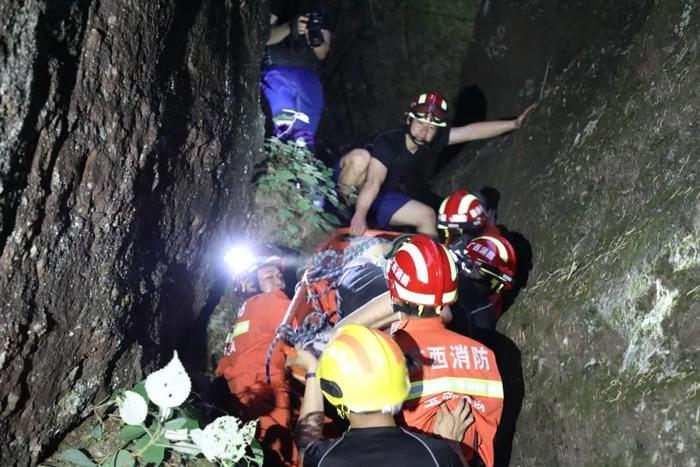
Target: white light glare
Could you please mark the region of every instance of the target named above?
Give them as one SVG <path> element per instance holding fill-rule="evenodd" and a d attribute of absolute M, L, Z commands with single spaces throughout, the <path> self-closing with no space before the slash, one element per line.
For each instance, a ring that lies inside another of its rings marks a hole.
<path fill-rule="evenodd" d="M 255 263 L 256 259 L 254 254 L 250 248 L 244 245 L 236 245 L 228 250 L 224 256 L 224 260 L 227 265 L 235 275 L 241 274 L 249 269 Z"/>

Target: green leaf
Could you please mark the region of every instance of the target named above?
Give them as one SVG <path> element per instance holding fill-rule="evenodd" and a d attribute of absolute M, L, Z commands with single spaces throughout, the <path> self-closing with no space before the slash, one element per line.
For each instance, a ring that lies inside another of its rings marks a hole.
<path fill-rule="evenodd" d="M 281 181 L 289 180 L 294 178 L 294 174 L 290 171 L 286 169 L 281 169 L 283 170 L 278 170 L 275 175 L 275 179 L 276 178 Z"/>
<path fill-rule="evenodd" d="M 303 211 L 309 210 L 311 206 L 310 202 L 304 198 L 300 197 L 296 199 L 296 204 L 299 209 Z"/>
<path fill-rule="evenodd" d="M 329 213 L 323 212 L 321 215 L 325 221 L 331 224 L 335 225 L 339 225 L 340 221 L 337 216 L 334 215 Z"/>
<path fill-rule="evenodd" d="M 278 217 L 281 222 L 284 222 L 293 218 L 294 218 L 294 214 L 289 210 L 285 208 L 280 208 L 278 212 Z"/>
<path fill-rule="evenodd" d="M 317 180 L 314 176 L 307 174 L 302 173 L 297 176 L 298 179 L 312 186 L 317 184 Z"/>
<path fill-rule="evenodd" d="M 142 456 L 143 460 L 147 463 L 151 463 L 156 465 L 160 465 L 163 461 L 164 457 L 165 449 L 163 446 L 157 445 L 152 445 L 144 452 Z"/>
<path fill-rule="evenodd" d="M 287 231 L 291 234 L 293 235 L 298 233 L 300 232 L 300 228 L 293 224 L 287 224 Z"/>
<path fill-rule="evenodd" d="M 174 430 L 182 428 L 187 424 L 188 420 L 188 418 L 183 417 L 179 417 L 168 421 L 164 423 L 164 428 Z"/>
<path fill-rule="evenodd" d="M 150 402 L 147 392 L 145 388 L 145 381 L 143 381 L 135 386 L 132 390 L 142 396 L 147 403 Z"/>
<path fill-rule="evenodd" d="M 199 428 L 199 423 L 198 421 L 194 419 L 189 417 L 185 417 L 186 422 L 182 428 L 185 428 L 190 430 Z"/>
<path fill-rule="evenodd" d="M 145 448 L 148 443 L 149 443 L 151 439 L 150 435 L 146 434 L 137 440 L 133 448 L 134 451 L 139 451 Z"/>
<path fill-rule="evenodd" d="M 250 462 L 255 464 L 259 466 L 263 466 L 264 456 L 264 452 L 259 441 L 254 438 L 250 445 L 252 453 L 252 458 L 249 459 Z"/>
<path fill-rule="evenodd" d="M 84 453 L 77 449 L 67 449 L 61 453 L 60 459 L 71 464 L 83 467 L 92 467 L 97 465 Z"/>
<path fill-rule="evenodd" d="M 137 438 L 143 435 L 145 431 L 141 426 L 135 425 L 128 425 L 123 427 L 120 431 L 119 435 L 123 440 L 129 441 Z"/>
<path fill-rule="evenodd" d="M 114 463 L 114 467 L 131 467 L 135 466 L 135 460 L 130 452 L 125 450 L 120 450 L 117 454 Z"/>

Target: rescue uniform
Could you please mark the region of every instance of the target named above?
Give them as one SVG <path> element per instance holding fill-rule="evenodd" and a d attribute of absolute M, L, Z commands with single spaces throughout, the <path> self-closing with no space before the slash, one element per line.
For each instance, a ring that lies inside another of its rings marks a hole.
<path fill-rule="evenodd" d="M 441 317 L 412 319 L 402 324 L 393 337 L 408 359 L 411 390 L 401 412 L 404 426 L 425 433 L 432 433 L 438 407 L 445 402 L 453 410 L 459 398 L 466 398 L 470 404 L 475 421 L 467 430 L 461 444 L 466 458 L 471 460 L 474 447 L 486 465 L 490 467 L 494 462 L 494 439 L 503 407 L 503 387 L 493 352 L 479 342 L 446 329 Z"/>
<path fill-rule="evenodd" d="M 374 428 L 357 428 L 346 431 L 339 439 L 318 441 L 309 446 L 304 455 L 304 466 L 333 467 L 353 467 L 357 466 L 370 467 L 376 466 L 417 467 L 426 467 L 461 466 L 462 464 L 458 456 L 445 441 L 410 432 L 400 427 L 378 427 Z"/>
<path fill-rule="evenodd" d="M 291 300 L 281 289 L 272 292 L 255 295 L 245 302 L 233 329 L 233 339 L 227 347 L 227 354 L 218 362 L 216 373 L 225 377 L 232 394 L 236 396 L 240 404 L 243 417 L 247 420 L 259 420 L 259 428 L 257 437 L 261 444 L 277 452 L 284 463 L 290 465 L 296 463 L 298 456 L 293 440 L 293 430 L 291 422 L 289 387 L 285 367 L 285 356 L 278 345 L 273 352 L 270 365 L 271 384 L 267 385 L 265 369 L 268 349 L 276 334 L 276 328 L 281 324 Z"/>

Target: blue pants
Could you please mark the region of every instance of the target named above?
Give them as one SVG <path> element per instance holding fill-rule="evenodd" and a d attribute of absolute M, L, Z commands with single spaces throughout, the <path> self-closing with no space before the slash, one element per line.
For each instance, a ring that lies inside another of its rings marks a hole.
<path fill-rule="evenodd" d="M 261 84 L 262 90 L 268 102 L 273 118 L 279 114 L 284 109 L 291 109 L 298 112 L 302 112 L 308 116 L 309 120 L 308 124 L 299 120 L 295 121 L 291 129 L 284 125 L 275 125 L 274 132 L 275 136 L 294 139 L 303 137 L 307 145 L 314 145 L 314 136 L 319 124 L 323 107 L 323 90 L 315 70 L 299 67 L 285 67 L 273 66 L 262 70 L 261 77 Z"/>

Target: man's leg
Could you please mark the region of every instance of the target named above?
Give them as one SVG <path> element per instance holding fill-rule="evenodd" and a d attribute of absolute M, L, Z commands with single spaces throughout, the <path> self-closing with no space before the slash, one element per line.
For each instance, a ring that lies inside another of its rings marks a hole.
<path fill-rule="evenodd" d="M 414 200 L 409 200 L 391 216 L 389 223 L 391 225 L 411 226 L 415 227 L 418 233 L 422 233 L 433 236 L 437 236 L 437 230 L 436 226 L 437 220 L 435 211 L 427 205 Z"/>
<path fill-rule="evenodd" d="M 371 157 L 370 153 L 365 149 L 354 149 L 343 155 L 339 162 L 339 172 L 337 178 L 338 187 L 342 197 L 344 198 L 347 204 L 349 204 L 349 198 L 355 188 L 358 192 L 366 181 L 367 171 Z"/>
<path fill-rule="evenodd" d="M 280 114 L 283 109 L 290 109 L 294 110 L 296 105 L 296 86 L 290 74 L 291 68 L 280 67 L 278 68 L 267 68 L 262 70 L 261 75 L 261 88 L 270 108 L 270 112 L 273 120 Z M 292 138 L 291 129 L 288 124 L 281 124 L 275 123 L 273 127 L 273 132 L 274 136 Z"/>
<path fill-rule="evenodd" d="M 295 68 L 294 73 L 297 89 L 295 110 L 306 114 L 309 120 L 309 124 L 298 120 L 294 123 L 294 138 L 304 138 L 307 145 L 313 147 L 316 132 L 319 125 L 323 109 L 324 99 L 322 86 L 318 78 L 315 70 L 300 68 Z"/>

